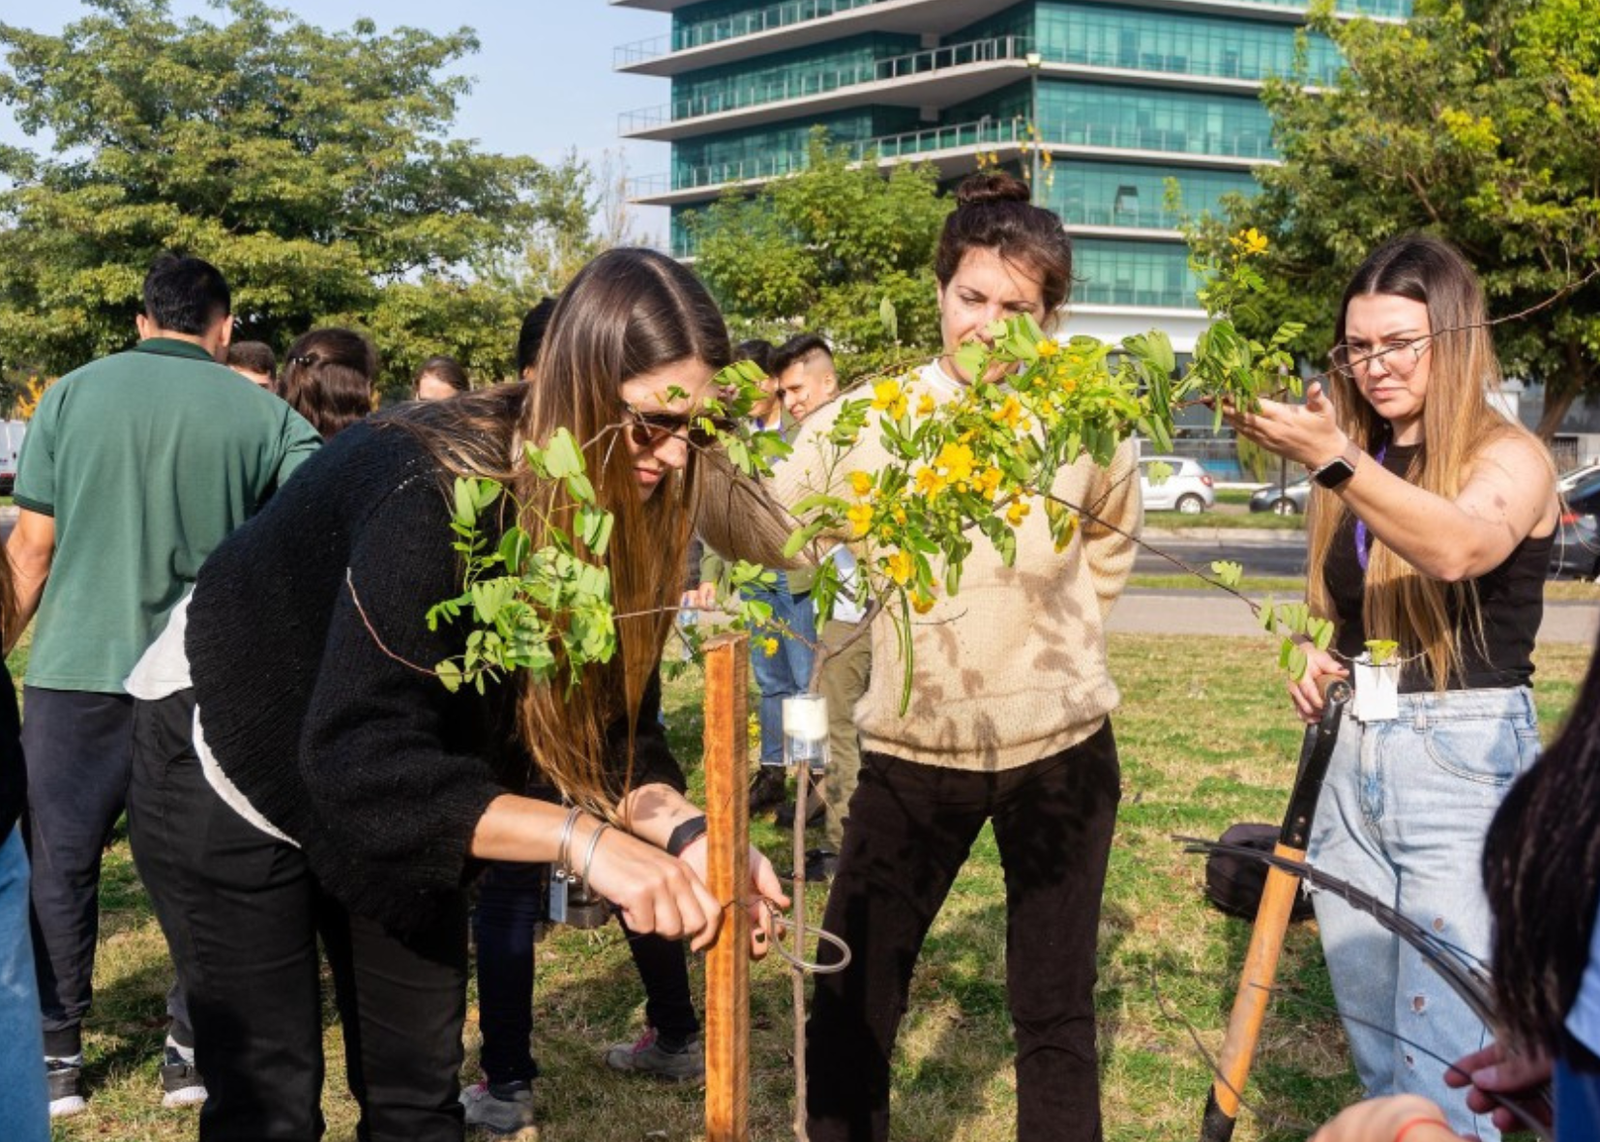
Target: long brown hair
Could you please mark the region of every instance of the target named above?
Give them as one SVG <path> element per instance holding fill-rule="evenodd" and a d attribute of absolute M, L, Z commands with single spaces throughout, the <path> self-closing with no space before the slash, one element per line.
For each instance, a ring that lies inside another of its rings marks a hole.
<path fill-rule="evenodd" d="M 378 369 L 377 351 L 367 338 L 352 330 L 339 327 L 327 327 L 306 332 L 290 346 L 279 384 L 280 395 L 315 428 L 325 441 L 371 413 L 373 405 L 373 381 Z"/>
<path fill-rule="evenodd" d="M 546 532 L 541 511 L 554 520 L 569 519 L 573 505 L 563 482 L 540 479 L 523 461 L 523 442 L 542 443 L 563 427 L 583 443 L 588 470 L 600 504 L 616 517 L 606 562 L 610 569 L 621 650 L 610 664 L 590 669 L 577 688 L 519 681 L 518 733 L 545 775 L 569 800 L 611 814 L 623 790 L 606 781 L 605 728 L 620 715 L 632 726 L 671 627 L 679 595 L 694 503 L 695 454 L 681 471 L 668 468 L 650 499 L 642 501 L 621 427 L 626 416 L 620 389 L 625 381 L 689 359 L 720 369 L 731 358 L 726 326 L 709 294 L 687 269 L 661 254 L 641 248 L 618 248 L 597 256 L 578 273 L 561 295 L 539 353 L 535 379 L 412 409 L 392 422 L 417 432 L 448 474 L 487 476 L 506 483 L 525 508 L 520 522 L 538 548 Z"/>
<path fill-rule="evenodd" d="M 1357 270 L 1341 300 L 1334 336 L 1333 371 L 1326 382 L 1342 429 L 1364 452 L 1375 453 L 1391 440 L 1391 427 L 1364 398 L 1350 373 L 1345 341 L 1348 306 L 1354 297 L 1379 294 L 1398 296 L 1425 304 L 1429 315 L 1429 379 L 1422 410 L 1423 446 L 1405 476 L 1408 482 L 1449 500 L 1457 496 L 1482 449 L 1494 442 L 1526 431 L 1489 406 L 1485 393 L 1501 381 L 1481 288 L 1470 266 L 1452 245 L 1427 235 L 1412 234 L 1395 238 L 1374 251 Z M 1422 656 L 1435 689 L 1443 691 L 1459 665 L 1463 624 L 1469 636 L 1482 636 L 1475 594 L 1471 583 L 1450 583 L 1425 576 L 1379 540 L 1373 541 L 1366 574 L 1363 611 L 1367 637 L 1397 641 L 1403 657 Z M 1309 555 L 1308 600 L 1317 615 L 1334 617 L 1321 570 L 1345 513 L 1343 503 L 1327 490 L 1314 488 L 1309 511 Z"/>

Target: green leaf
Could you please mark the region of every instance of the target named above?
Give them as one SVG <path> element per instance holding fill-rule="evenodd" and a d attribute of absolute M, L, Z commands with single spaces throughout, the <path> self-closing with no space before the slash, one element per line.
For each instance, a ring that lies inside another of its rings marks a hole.
<path fill-rule="evenodd" d="M 575 438 L 569 430 L 563 427 L 554 432 L 544 446 L 545 467 L 550 477 L 558 479 L 583 473 L 585 466 L 581 451 Z"/>
<path fill-rule="evenodd" d="M 1214 561 L 1209 565 L 1213 573 L 1221 583 L 1229 587 L 1237 588 L 1242 580 L 1243 570 L 1242 564 L 1235 561 Z"/>
<path fill-rule="evenodd" d="M 453 693 L 459 690 L 462 683 L 462 671 L 452 660 L 444 660 L 435 665 L 435 671 L 440 681 L 449 692 Z"/>

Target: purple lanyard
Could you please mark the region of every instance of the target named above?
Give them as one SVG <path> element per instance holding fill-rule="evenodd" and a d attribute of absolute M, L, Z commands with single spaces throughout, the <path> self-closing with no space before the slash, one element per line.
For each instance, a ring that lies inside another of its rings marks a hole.
<path fill-rule="evenodd" d="M 1369 556 L 1368 530 L 1363 520 L 1358 517 L 1356 522 L 1355 535 L 1355 545 L 1358 562 L 1364 574 L 1368 568 Z M 1375 457 L 1377 463 L 1382 466 L 1386 455 L 1387 444 L 1380 448 Z"/>

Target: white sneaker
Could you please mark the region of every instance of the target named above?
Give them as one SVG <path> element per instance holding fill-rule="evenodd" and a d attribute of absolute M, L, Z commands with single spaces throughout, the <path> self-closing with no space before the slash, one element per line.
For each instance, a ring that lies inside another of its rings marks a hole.
<path fill-rule="evenodd" d="M 534 1124 L 531 1086 L 528 1082 L 491 1083 L 484 1081 L 464 1089 L 459 1099 L 465 1108 L 465 1120 L 468 1125 L 481 1127 L 497 1133 L 511 1134 L 532 1129 Z M 531 1140 L 537 1137 L 537 1133 L 524 1136 Z"/>

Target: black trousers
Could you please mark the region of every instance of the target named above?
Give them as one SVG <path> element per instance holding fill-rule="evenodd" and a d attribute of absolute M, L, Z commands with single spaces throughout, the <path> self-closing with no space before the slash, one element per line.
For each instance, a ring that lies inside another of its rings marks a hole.
<path fill-rule="evenodd" d="M 1098 1142 L 1101 1136 L 1094 1002 L 1097 927 L 1121 779 L 1110 721 L 1081 745 L 1017 769 L 991 773 L 956 771 L 865 753 L 823 925 L 848 943 L 854 957 L 845 972 L 818 976 L 807 1038 L 808 1123 L 811 1142 L 885 1142 L 889 1134 L 890 1059 L 922 943 L 985 821 L 992 819 L 1005 877 L 1007 914 L 1007 991 L 1015 1038 L 1019 1142 Z M 825 947 L 823 961 L 838 957 Z"/>
<path fill-rule="evenodd" d="M 491 861 L 482 879 L 473 918 L 479 989 L 479 1020 L 482 1033 L 481 1068 L 490 1082 L 531 1081 L 539 1072 L 531 1051 L 535 927 L 546 911 L 547 865 Z M 686 1040 L 698 1034 L 700 1026 L 693 1003 L 683 942 L 627 932 L 631 953 L 646 994 L 646 1018 L 650 1026 L 671 1038 Z"/>
<path fill-rule="evenodd" d="M 467 967 L 465 893 L 454 912 L 419 935 L 403 938 L 360 916 L 351 915 L 320 889 L 301 851 L 256 829 L 219 798 L 206 781 L 191 746 L 192 690 L 158 702 L 136 703 L 130 817 L 134 856 L 185 982 L 196 1039 L 197 1063 L 209 1091 L 199 1119 L 202 1142 L 267 1139 L 312 1142 L 322 1136 L 323 1030 L 317 939 L 322 935 L 345 1037 L 348 1085 L 363 1109 L 357 1136 L 364 1141 L 460 1142 L 464 1135 L 463 1111 L 458 1101 Z"/>
<path fill-rule="evenodd" d="M 133 700 L 126 695 L 24 687 L 26 716 L 21 734 L 28 777 L 28 801 L 23 832 L 33 869 L 31 885 L 32 931 L 46 1053 L 66 1056 L 81 1050 L 81 1024 L 92 999 L 92 977 L 98 934 L 98 895 L 103 851 L 125 806 L 130 777 Z M 180 1041 L 187 1036 L 181 990 L 174 984 L 167 1001 Z"/>

